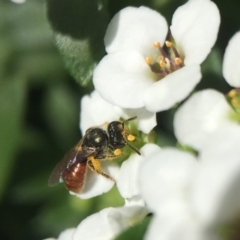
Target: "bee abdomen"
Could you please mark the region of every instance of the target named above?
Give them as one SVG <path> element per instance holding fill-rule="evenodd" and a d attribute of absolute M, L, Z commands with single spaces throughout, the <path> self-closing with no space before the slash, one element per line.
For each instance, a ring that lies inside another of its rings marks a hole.
<path fill-rule="evenodd" d="M 69 169 L 68 169 L 63 173 L 62 178 L 65 185 L 68 190 L 75 193 L 79 193 L 83 190 L 86 176 L 87 172 L 87 166 L 86 162 L 82 162 L 75 165 L 70 166 Z"/>

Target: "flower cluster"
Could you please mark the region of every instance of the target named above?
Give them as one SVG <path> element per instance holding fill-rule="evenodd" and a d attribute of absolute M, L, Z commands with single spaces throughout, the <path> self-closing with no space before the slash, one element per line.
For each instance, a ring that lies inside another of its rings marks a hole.
<path fill-rule="evenodd" d="M 133 154 L 119 166 L 110 160 L 103 163 L 103 170 L 116 178 L 116 185 L 125 202 L 124 206 L 117 208 L 107 208 L 84 219 L 76 229 L 68 229 L 59 236 L 58 240 L 73 239 L 111 239 L 138 221 L 143 220 L 149 212 L 154 214 L 145 236 L 146 240 L 164 239 L 169 240 L 220 240 L 223 236 L 222 229 L 226 227 L 230 228 L 238 222 L 240 210 L 240 150 L 239 146 L 240 140 L 239 114 L 240 110 L 240 63 L 238 56 L 240 52 L 240 31 L 230 39 L 223 60 L 223 75 L 228 84 L 235 88 L 226 95 L 214 89 L 207 89 L 195 92 L 177 109 L 174 118 L 174 133 L 180 145 L 190 147 L 191 151 L 185 151 L 171 147 L 160 148 L 157 144 L 147 143 L 140 149 L 141 155 Z M 200 65 L 210 52 L 216 40 L 220 22 L 220 14 L 215 4 L 209 0 L 190 0 L 175 11 L 169 30 L 165 18 L 159 13 L 146 7 L 127 7 L 115 15 L 109 24 L 104 40 L 107 54 L 99 63 L 94 72 L 93 79 L 95 90 L 91 95 L 84 96 L 81 102 L 80 128 L 83 134 L 90 127 L 117 120 L 137 116 L 136 124 L 139 131 L 148 134 L 156 125 L 156 113 L 171 108 L 188 97 L 202 78 Z M 108 179 L 90 172 L 89 180 L 83 193 L 76 195 L 81 198 L 90 198 L 108 191 L 114 184 Z"/>

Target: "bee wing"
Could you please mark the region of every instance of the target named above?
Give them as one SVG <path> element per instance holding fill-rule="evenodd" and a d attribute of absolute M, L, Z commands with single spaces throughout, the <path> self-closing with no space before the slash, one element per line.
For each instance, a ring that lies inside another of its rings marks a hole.
<path fill-rule="evenodd" d="M 70 168 L 73 164 L 78 163 L 80 163 L 86 161 L 88 156 L 90 156 L 94 152 L 89 150 L 87 151 L 75 150 L 78 148 L 74 147 L 66 154 L 60 162 L 56 165 L 51 174 L 48 181 L 48 186 L 54 186 L 60 183 L 61 178 L 62 174 L 65 170 Z"/>

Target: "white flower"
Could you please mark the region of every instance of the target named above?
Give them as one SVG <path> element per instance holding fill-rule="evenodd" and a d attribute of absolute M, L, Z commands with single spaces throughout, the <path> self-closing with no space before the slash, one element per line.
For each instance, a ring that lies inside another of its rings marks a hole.
<path fill-rule="evenodd" d="M 145 239 L 150 240 L 160 239 L 175 240 L 219 240 L 223 237 L 218 230 L 220 226 L 230 227 L 234 226 L 234 221 L 239 220 L 240 204 L 240 150 L 239 146 L 240 138 L 240 130 L 235 124 L 218 130 L 207 139 L 200 153 L 198 159 L 191 154 L 172 149 L 163 149 L 144 162 L 140 170 L 140 180 L 141 192 L 147 204 L 154 214 L 154 216 L 148 229 Z"/>
<path fill-rule="evenodd" d="M 198 166 L 198 163 L 193 155 L 171 148 L 170 148 L 157 151 L 149 157 L 151 158 L 145 160 L 140 170 L 140 186 L 141 192 L 149 208 L 154 214 L 153 218 L 148 229 L 145 239 L 152 240 L 162 239 L 168 239 L 166 240 L 177 239 L 181 240 L 184 239 L 198 239 L 196 238 L 188 238 L 185 236 L 194 236 L 198 228 L 191 216 L 190 206 L 188 203 L 189 188 L 191 180 Z M 188 233 L 184 232 L 188 229 Z"/>
<path fill-rule="evenodd" d="M 90 169 L 87 169 L 87 174 L 86 181 L 84 187 L 84 188 L 80 193 L 76 193 L 70 192 L 72 195 L 76 195 L 78 197 L 82 199 L 88 199 L 102 194 L 107 192 L 113 187 L 115 183 L 111 180 L 104 177 L 103 176 L 91 171 Z M 117 180 L 119 175 L 119 168 L 118 164 L 111 161 L 101 161 L 101 167 L 102 171 L 110 176 L 115 180 Z"/>
<path fill-rule="evenodd" d="M 233 125 L 237 123 L 231 119 L 231 115 L 235 113 L 226 100 L 226 97 L 221 93 L 215 90 L 211 89 L 206 89 L 208 90 L 203 90 L 196 93 L 187 100 L 177 111 L 174 118 L 174 132 L 177 138 L 180 143 L 194 147 L 196 150 L 200 150 L 209 136 L 211 134 L 219 128 L 223 128 L 228 125 Z"/>
<path fill-rule="evenodd" d="M 91 215 L 85 219 L 75 228 L 68 229 L 62 232 L 59 236 L 57 240 L 80 240 L 84 239 L 89 240 L 111 240 L 123 231 L 132 226 L 138 222 L 144 219 L 148 213 L 147 209 L 145 207 L 132 205 L 133 206 L 125 206 L 116 208 L 112 208 L 112 207 L 104 209 L 97 213 Z M 55 240 L 57 239 L 51 238 L 50 238 L 44 240 Z"/>
<path fill-rule="evenodd" d="M 108 240 L 112 239 L 124 230 L 131 226 L 138 221 L 143 219 L 147 215 L 147 211 L 144 207 L 138 206 L 128 206 L 130 207 L 123 206 L 125 207 L 113 208 L 107 208 L 84 219 L 78 226 L 75 232 L 74 232 L 72 240 L 80 240 L 84 239 L 91 240 Z"/>
<path fill-rule="evenodd" d="M 233 87 L 240 87 L 240 61 L 239 57 L 240 53 L 240 32 L 237 32 L 230 40 L 227 47 L 225 51 L 223 62 L 223 75 L 226 81 Z"/>
<path fill-rule="evenodd" d="M 137 116 L 136 120 L 138 124 L 138 128 L 148 134 L 156 124 L 156 118 L 155 113 L 151 113 L 144 109 L 122 109 L 111 104 L 102 99 L 98 93 L 95 91 L 90 95 L 85 95 L 81 102 L 80 126 L 83 136 L 87 129 L 91 127 L 103 125 L 105 122 L 109 122 L 119 120 L 121 117 L 125 119 L 135 116 Z M 80 198 L 85 199 L 97 196 L 102 194 L 110 190 L 113 186 L 114 182 L 102 176 L 95 173 L 88 169 L 87 177 L 86 182 L 84 188 L 82 192 L 77 194 L 72 193 Z M 119 175 L 119 166 L 113 161 L 109 161 L 101 161 L 101 166 L 102 170 L 114 179 L 117 180 Z"/>
<path fill-rule="evenodd" d="M 195 157 L 189 153 L 183 152 L 177 149 L 169 148 L 156 151 L 153 154 L 146 158 L 140 169 L 140 188 L 144 198 L 145 199 L 150 210 L 154 210 L 154 212 L 164 212 L 164 214 L 174 214 L 176 209 L 172 209 L 170 206 L 177 200 L 181 199 L 185 199 L 187 190 L 185 186 L 189 183 L 197 165 L 198 164 Z"/>
<path fill-rule="evenodd" d="M 62 232 L 61 233 L 57 239 L 53 238 L 48 238 L 43 240 L 71 240 L 73 236 L 73 232 L 74 233 L 76 229 L 74 228 L 70 228 L 68 229 L 67 229 Z"/>
<path fill-rule="evenodd" d="M 122 197 L 125 199 L 126 205 L 130 205 L 135 204 L 144 206 L 145 204 L 140 192 L 139 181 L 139 170 L 141 166 L 144 162 L 146 158 L 150 158 L 148 157 L 153 154 L 160 149 L 157 145 L 153 144 L 146 144 L 145 146 L 140 149 L 141 155 L 133 154 L 126 160 L 122 163 L 117 184 L 118 189 Z"/>
<path fill-rule="evenodd" d="M 115 208 L 108 208 L 104 209 L 97 213 L 91 215 L 82 221 L 76 228 L 68 229 L 62 232 L 59 236 L 57 240 L 80 240 L 84 239 L 89 240 L 111 240 L 123 231 L 137 223 L 139 221 L 143 220 L 148 213 L 145 207 L 140 206 L 136 206 L 126 206 Z M 53 238 L 49 238 L 49 240 L 54 240 Z"/>
<path fill-rule="evenodd" d="M 107 54 L 100 62 L 94 72 L 93 79 L 95 87 L 103 99 L 117 106 L 124 108 L 139 108 L 146 107 L 147 110 L 154 112 L 168 109 L 178 102 L 184 99 L 192 90 L 201 79 L 200 64 L 207 56 L 216 40 L 220 19 L 218 10 L 214 3 L 208 0 L 190 0 L 184 5 L 178 8 L 173 16 L 171 28 L 171 32 L 176 43 L 175 47 L 170 44 L 171 54 L 166 56 L 161 46 L 157 43 L 155 47 L 151 47 L 153 43 L 160 42 L 163 46 L 167 33 L 167 24 L 164 18 L 157 12 L 145 7 L 136 8 L 132 7 L 128 7 L 122 10 L 114 16 L 108 27 L 105 38 L 105 43 Z M 153 65 L 153 61 L 159 62 L 160 66 Z"/>
<path fill-rule="evenodd" d="M 105 122 L 109 122 L 119 120 L 120 118 L 127 119 L 131 117 L 137 116 L 136 123 L 137 121 L 138 129 L 147 134 L 156 126 L 156 114 L 150 112 L 143 108 L 135 109 L 123 109 L 113 105 L 106 101 L 101 98 L 98 92 L 94 91 L 90 95 L 86 95 L 82 98 L 81 103 L 80 124 L 80 128 L 83 135 L 89 127 L 98 126 L 104 124 Z"/>
<path fill-rule="evenodd" d="M 223 223 L 227 224 L 232 223 L 236 220 L 239 220 L 240 206 L 240 150 L 239 146 L 240 138 L 240 129 L 237 125 L 233 125 L 220 129 L 213 135 L 209 137 L 200 153 L 199 160 L 201 163 L 199 170 L 193 181 L 193 192 L 191 200 L 197 215 L 206 223 L 210 225 Z"/>

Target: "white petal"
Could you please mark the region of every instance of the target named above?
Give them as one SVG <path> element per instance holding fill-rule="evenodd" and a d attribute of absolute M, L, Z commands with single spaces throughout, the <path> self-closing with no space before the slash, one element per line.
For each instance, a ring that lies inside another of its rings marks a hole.
<path fill-rule="evenodd" d="M 148 213 L 148 212 L 145 207 L 139 206 L 131 206 L 127 207 L 126 206 L 122 207 L 113 209 L 112 210 L 108 215 L 108 219 L 110 227 L 112 228 L 115 233 L 115 234 L 119 234 L 120 232 L 133 225 L 144 218 Z"/>
<path fill-rule="evenodd" d="M 53 238 L 42 239 L 45 240 L 68 240 L 72 239 L 72 237 L 76 229 L 77 228 L 71 228 L 67 229 L 62 232 L 61 233 L 57 239 Z"/>
<path fill-rule="evenodd" d="M 95 126 L 99 126 L 107 122 L 118 120 L 121 118 L 126 119 L 130 118 L 137 115 L 137 121 L 138 129 L 143 132 L 147 134 L 156 126 L 156 114 L 148 111 L 144 108 L 130 109 L 125 109 L 117 107 L 102 99 L 98 92 L 94 90 L 90 95 L 86 95 L 82 98 L 81 103 L 80 124 L 80 128 L 83 135 L 88 128 Z"/>
<path fill-rule="evenodd" d="M 125 8 L 116 14 L 111 21 L 109 25 L 106 34 L 105 39 L 106 52 L 110 53 L 115 51 L 126 50 L 136 51 L 140 53 L 145 57 L 149 56 L 149 52 L 152 47 L 153 43 L 158 41 L 162 43 L 164 42 L 168 29 L 167 24 L 165 18 L 161 16 L 158 12 L 142 6 L 138 8 L 134 7 L 129 7 Z"/>
<path fill-rule="evenodd" d="M 117 107 L 115 107 L 115 111 L 118 112 L 119 115 L 125 119 L 127 119 L 133 116 L 137 116 L 137 125 L 139 130 L 147 134 L 157 125 L 156 118 L 156 113 L 150 112 L 143 107 L 144 108 L 130 109 L 125 109 Z"/>
<path fill-rule="evenodd" d="M 118 189 L 122 197 L 127 199 L 131 199 L 132 197 L 140 195 L 139 187 L 138 182 L 139 167 L 143 160 L 143 157 L 138 155 L 139 154 L 133 154 L 127 159 L 129 160 L 124 161 L 121 167 L 117 184 Z"/>
<path fill-rule="evenodd" d="M 240 127 L 236 125 L 237 126 L 230 126 L 220 129 L 214 134 L 208 138 L 201 152 L 200 157 L 201 165 L 198 173 L 196 173 L 193 183 L 193 205 L 198 216 L 207 224 L 217 224 L 228 221 L 231 222 L 239 217 L 240 207 L 240 150 L 239 146 L 240 138 Z"/>
<path fill-rule="evenodd" d="M 77 228 L 74 234 L 73 240 L 80 240 L 84 239 L 91 240 L 110 240 L 122 231 L 129 227 L 137 221 L 143 218 L 147 213 L 145 208 L 136 206 L 137 207 L 131 207 L 111 208 L 107 208 L 97 213 L 90 216 L 81 222 Z"/>
<path fill-rule="evenodd" d="M 201 64 L 205 59 L 211 50 L 216 40 L 218 32 L 220 21 L 220 16 L 219 11 L 215 4 L 211 1 L 207 0 L 190 0 L 185 4 L 177 9 L 174 14 L 172 21 L 171 32 L 175 40 L 177 45 L 181 50 L 185 57 L 184 61 L 185 65 L 194 64 Z"/>
<path fill-rule="evenodd" d="M 13 2 L 17 4 L 21 4 L 26 2 L 26 0 L 10 0 Z"/>
<path fill-rule="evenodd" d="M 223 75 L 226 81 L 233 87 L 240 87 L 240 57 L 239 59 L 240 51 L 240 32 L 237 32 L 230 40 L 227 47 L 224 55 L 223 64 Z"/>
<path fill-rule="evenodd" d="M 161 80 L 153 84 L 146 90 L 144 98 L 146 107 L 149 111 L 156 112 L 166 110 L 170 108 L 187 97 L 194 88 L 199 82 L 201 78 L 200 65 L 192 65 L 190 66 L 186 66 L 168 75 Z"/>
<path fill-rule="evenodd" d="M 154 216 L 149 226 L 146 234 L 144 240 L 185 240 L 219 240 L 221 239 L 208 233 L 206 229 L 196 221 L 196 219 L 189 217 L 186 212 L 185 215 L 180 215 L 176 211 L 175 215 L 170 218 L 169 217 L 165 218 L 163 218 L 157 214 L 158 215 Z"/>
<path fill-rule="evenodd" d="M 80 240 L 84 239 L 93 240 L 109 240 L 113 238 L 114 236 L 114 232 L 109 227 L 107 216 L 112 209 L 113 208 L 107 208 L 84 219 L 78 226 L 73 236 L 73 240 Z"/>
<path fill-rule="evenodd" d="M 182 143 L 193 147 L 199 151 L 210 133 L 214 132 L 217 129 L 222 127 L 226 125 L 231 125 L 236 123 L 231 122 L 229 117 L 233 111 L 227 102 L 225 96 L 221 93 L 212 89 L 203 90 L 196 93 L 187 100 L 177 111 L 174 118 L 174 131 L 178 141 Z"/>
<path fill-rule="evenodd" d="M 68 240 L 72 239 L 74 233 L 76 229 L 77 228 L 69 228 L 71 229 L 67 229 L 60 234 L 57 240 Z"/>
<path fill-rule="evenodd" d="M 146 144 L 143 148 L 139 149 L 142 155 L 140 156 L 136 154 L 132 154 L 126 161 L 124 161 L 122 165 L 119 173 L 119 177 L 117 182 L 117 186 L 122 197 L 126 199 L 132 199 L 132 198 L 140 196 L 139 181 L 139 170 L 146 157 L 152 154 L 160 149 L 157 145 L 153 144 Z"/>
<path fill-rule="evenodd" d="M 87 178 L 83 191 L 81 193 L 77 194 L 70 192 L 72 194 L 82 199 L 86 199 L 94 197 L 102 194 L 108 191 L 113 187 L 114 183 L 114 182 L 102 176 L 95 173 L 88 169 Z M 114 179 L 117 180 L 119 172 L 119 166 L 115 163 L 107 161 L 103 161 L 102 163 L 101 161 L 101 166 L 104 173 L 106 173 Z"/>
<path fill-rule="evenodd" d="M 97 91 L 93 91 L 90 96 L 86 95 L 82 98 L 81 103 L 80 125 L 80 128 L 82 132 L 83 135 L 87 129 L 94 126 L 98 126 L 103 124 L 106 122 L 110 122 L 116 120 L 120 118 L 119 114 L 115 111 L 114 110 L 115 106 L 111 104 L 101 98 Z"/>
<path fill-rule="evenodd" d="M 145 202 L 141 195 L 136 195 L 130 198 L 125 199 L 125 206 L 140 206 L 145 207 Z"/>
<path fill-rule="evenodd" d="M 159 211 L 166 206 L 171 202 L 180 199 L 186 199 L 186 194 L 188 194 L 188 189 L 190 180 L 193 174 L 198 163 L 197 162 L 194 156 L 188 153 L 177 150 L 177 149 L 170 148 L 168 149 L 164 149 L 153 155 L 149 156 L 149 158 L 146 158 L 140 169 L 140 189 L 143 196 L 146 202 L 151 209 L 155 211 Z"/>
<path fill-rule="evenodd" d="M 123 51 L 119 52 L 116 52 L 109 54 L 102 59 L 96 68 L 93 75 L 93 80 L 95 88 L 98 91 L 102 98 L 114 105 L 124 108 L 139 108 L 144 106 L 143 97 L 146 88 L 154 82 L 156 76 L 151 71 L 149 67 L 146 63 L 143 57 L 139 53 L 131 51 Z"/>

